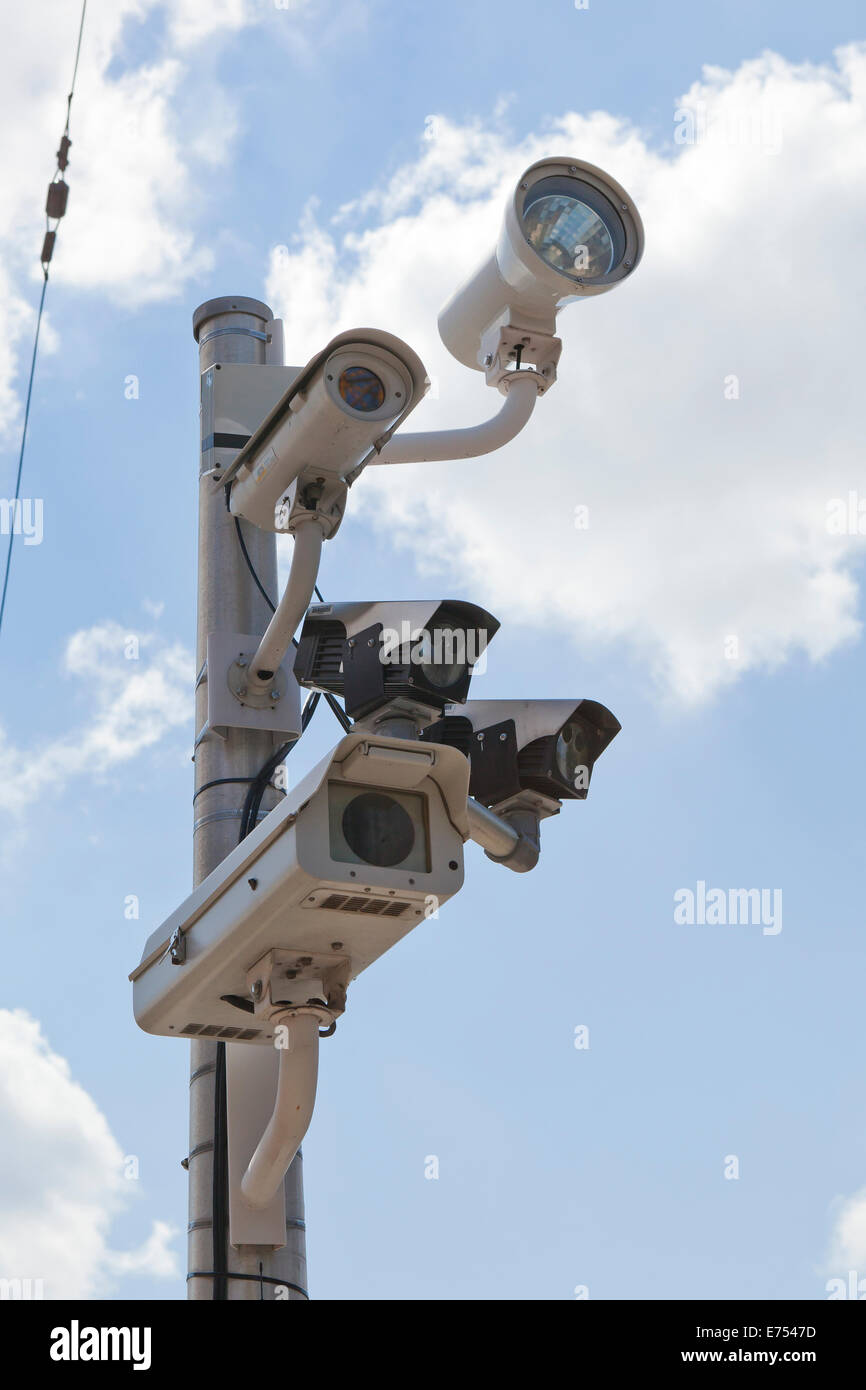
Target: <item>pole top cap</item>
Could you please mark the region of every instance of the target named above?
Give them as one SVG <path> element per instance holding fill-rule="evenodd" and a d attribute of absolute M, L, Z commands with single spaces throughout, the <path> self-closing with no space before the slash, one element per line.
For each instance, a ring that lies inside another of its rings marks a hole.
<path fill-rule="evenodd" d="M 193 313 L 193 330 L 194 338 L 198 343 L 200 331 L 204 323 L 215 317 L 234 312 L 242 313 L 256 317 L 265 322 L 273 320 L 273 311 L 261 301 L 241 296 L 227 296 L 211 299 L 204 302 Z"/>

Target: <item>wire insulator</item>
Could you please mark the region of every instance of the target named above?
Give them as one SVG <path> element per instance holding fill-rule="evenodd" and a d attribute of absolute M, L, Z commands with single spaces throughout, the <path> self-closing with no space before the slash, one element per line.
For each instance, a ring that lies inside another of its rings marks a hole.
<path fill-rule="evenodd" d="M 56 231 L 47 231 L 44 238 L 40 260 L 43 267 L 47 266 L 51 261 L 56 239 Z"/>
<path fill-rule="evenodd" d="M 68 136 L 65 134 L 61 136 L 60 146 L 56 154 L 58 169 L 63 170 L 67 169 L 69 151 L 72 142 Z"/>
<path fill-rule="evenodd" d="M 63 178 L 52 182 L 49 186 L 46 203 L 46 215 L 52 219 L 59 219 L 63 217 L 66 211 L 69 189 Z"/>

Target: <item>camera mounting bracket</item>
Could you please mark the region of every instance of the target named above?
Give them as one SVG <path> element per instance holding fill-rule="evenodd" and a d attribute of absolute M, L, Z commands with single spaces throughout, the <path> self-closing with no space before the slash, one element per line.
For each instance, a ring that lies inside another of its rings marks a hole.
<path fill-rule="evenodd" d="M 498 388 L 503 394 L 507 394 L 512 376 L 518 371 L 524 374 L 531 371 L 541 395 L 558 379 L 556 369 L 562 350 L 562 341 L 553 335 L 513 325 L 499 325 L 490 328 L 482 337 L 479 359 L 483 365 L 487 384 Z M 534 363 L 534 369 L 523 366 L 524 361 Z"/>
<path fill-rule="evenodd" d="M 278 534 L 290 533 L 294 535 L 300 524 L 315 519 L 321 528 L 325 539 L 330 539 L 338 530 L 344 515 L 349 487 L 343 479 L 325 470 L 313 467 L 305 469 L 292 484 L 275 511 L 275 529 Z"/>
<path fill-rule="evenodd" d="M 293 674 L 284 664 L 279 667 L 263 689 L 257 689 L 252 681 L 252 662 L 261 640 L 260 636 L 240 633 L 215 632 L 207 635 L 207 661 L 205 671 L 208 700 L 208 729 L 233 728 L 252 728 L 290 737 L 300 735 L 300 691 Z"/>

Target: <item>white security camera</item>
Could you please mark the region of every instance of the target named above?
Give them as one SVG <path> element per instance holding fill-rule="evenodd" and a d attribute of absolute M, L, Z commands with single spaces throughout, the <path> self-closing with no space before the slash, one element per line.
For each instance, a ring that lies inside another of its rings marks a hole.
<path fill-rule="evenodd" d="M 325 1024 L 343 1012 L 347 984 L 462 888 L 464 840 L 470 835 L 467 821 L 468 763 L 457 749 L 354 733 L 347 735 L 221 863 L 147 940 L 140 964 L 132 974 L 135 1021 L 147 1032 L 166 1036 L 205 1037 L 273 1046 L 275 1015 L 296 1009 L 314 1009 Z"/>
<path fill-rule="evenodd" d="M 318 513 L 328 525 L 326 534 L 333 534 L 342 516 L 346 477 L 374 451 L 376 444 L 407 417 L 423 396 L 429 384 L 423 364 L 411 348 L 392 334 L 372 329 L 360 329 L 338 335 L 299 374 L 220 478 L 219 485 L 230 484 L 229 509 L 265 531 L 293 530 L 288 519 L 295 507 Z"/>
<path fill-rule="evenodd" d="M 644 243 L 643 225 L 632 199 L 612 177 L 594 165 L 572 158 L 549 158 L 537 162 L 524 172 L 510 197 L 495 251 L 448 303 L 439 316 L 439 332 L 447 349 L 466 366 L 484 371 L 499 385 L 507 367 L 533 360 L 540 375 L 553 379 L 560 346 L 553 337 L 557 310 L 572 299 L 604 293 L 628 277 L 640 261 Z"/>
<path fill-rule="evenodd" d="M 141 962 L 132 974 L 134 1015 L 140 1028 L 158 1035 L 255 1044 L 278 1049 L 278 1079 L 271 1117 L 253 1151 L 245 1133 L 229 1137 L 230 1161 L 242 1151 L 240 1191 L 231 1191 L 233 1233 L 246 1223 L 239 1210 L 264 1212 L 275 1196 L 311 1122 L 317 1086 L 319 1036 L 333 1034 L 351 981 L 462 888 L 463 844 L 468 835 L 468 764 L 459 750 L 353 733 L 349 735 L 230 853 L 146 942 Z"/>
<path fill-rule="evenodd" d="M 516 806 L 534 805 L 543 815 L 557 813 L 561 801 L 586 798 L 594 764 L 620 730 L 620 723 L 606 707 L 594 700 L 507 700 L 473 701 L 446 709 L 443 719 L 428 726 L 421 735 L 422 739 L 458 748 L 471 760 L 470 796 L 501 815 Z"/>
<path fill-rule="evenodd" d="M 420 725 L 434 719 L 450 703 L 460 703 L 466 699 L 474 666 L 484 654 L 489 641 L 499 628 L 499 621 L 478 605 L 448 599 L 423 601 L 347 602 L 316 605 L 308 609 L 300 637 L 293 671 L 300 685 L 341 695 L 348 715 L 354 719 L 368 719 L 376 713 L 415 715 Z"/>

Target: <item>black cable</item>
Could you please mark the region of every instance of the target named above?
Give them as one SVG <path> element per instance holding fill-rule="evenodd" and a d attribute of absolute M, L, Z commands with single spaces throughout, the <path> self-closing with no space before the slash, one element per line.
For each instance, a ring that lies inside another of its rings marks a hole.
<path fill-rule="evenodd" d="M 239 834 L 239 844 L 255 826 L 259 807 L 266 788 L 277 766 L 285 760 L 296 739 L 280 745 L 262 767 L 258 775 L 249 787 L 243 809 Z"/>
<path fill-rule="evenodd" d="M 255 780 L 255 777 L 226 777 L 213 779 L 204 784 L 195 791 L 193 797 L 193 803 L 196 798 L 207 790 L 217 785 L 232 784 L 240 783 L 245 784 Z"/>
<path fill-rule="evenodd" d="M 239 835 L 239 843 L 255 828 L 262 799 L 275 770 L 288 756 L 299 740 L 295 739 L 280 745 L 262 767 L 257 775 L 251 782 L 243 807 Z M 314 714 L 320 698 L 320 692 L 314 691 L 307 698 L 301 716 L 301 735 L 305 732 Z"/>
<path fill-rule="evenodd" d="M 0 598 L 0 630 L 2 626 L 5 610 L 18 508 L 31 403 L 39 338 L 49 275 L 48 265 L 53 249 L 54 232 L 48 232 L 49 219 L 46 214 L 46 237 L 43 243 L 43 282 L 36 322 L 17 472 L 15 492 L 2 591 Z M 86 10 L 86 0 L 83 0 L 70 90 L 68 94 L 66 120 L 60 149 L 57 156 L 58 161 L 53 182 L 65 167 L 69 144 L 68 138 L 71 108 L 74 93 L 80 55 Z"/>
<path fill-rule="evenodd" d="M 270 1276 L 264 1276 L 261 1271 L 257 1274 L 234 1272 L 228 1272 L 225 1277 L 230 1280 L 238 1280 L 255 1281 L 261 1284 L 273 1285 L 277 1287 L 290 1289 L 309 1300 L 309 1294 L 307 1290 L 289 1280 Z M 216 1278 L 215 1271 L 204 1271 L 194 1270 L 187 1275 L 187 1281 L 198 1278 Z"/>
<path fill-rule="evenodd" d="M 351 732 L 353 726 L 351 721 L 346 714 L 333 695 L 329 692 L 324 692 L 326 702 L 345 732 Z"/>
<path fill-rule="evenodd" d="M 214 1281 L 212 1297 L 214 1301 L 227 1301 L 227 1280 L 228 1181 L 226 1057 L 224 1041 L 217 1044 L 214 1088 L 214 1128 L 212 1205 L 213 1273 Z"/>
<path fill-rule="evenodd" d="M 83 1 L 72 77 L 67 102 L 67 115 L 64 134 L 68 135 L 69 129 L 69 121 L 72 101 L 73 99 L 80 55 L 86 10 L 86 0 Z"/>
<path fill-rule="evenodd" d="M 12 513 L 2 593 L 0 600 L 0 627 L 1 629 L 5 609 L 17 515 L 30 410 L 39 337 L 48 280 L 47 268 L 45 268 L 37 319 L 27 392 L 24 418 L 16 481 L 14 507 Z"/>
<path fill-rule="evenodd" d="M 254 567 L 248 552 L 240 524 L 239 518 L 235 515 L 234 522 L 237 536 L 245 563 L 262 597 L 272 613 L 276 611 L 273 603 L 264 588 Z"/>

